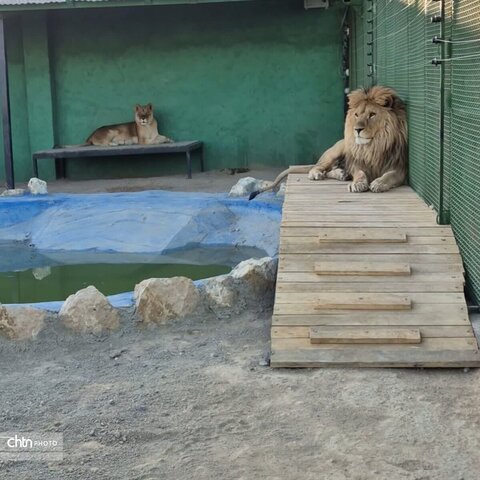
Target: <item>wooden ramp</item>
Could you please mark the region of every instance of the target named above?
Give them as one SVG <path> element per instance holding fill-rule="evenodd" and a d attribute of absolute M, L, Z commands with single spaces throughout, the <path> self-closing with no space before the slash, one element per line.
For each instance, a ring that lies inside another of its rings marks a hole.
<path fill-rule="evenodd" d="M 305 175 L 290 175 L 288 179 L 281 228 L 280 257 L 271 334 L 272 350 L 271 367 L 316 367 L 339 366 L 376 367 L 465 367 L 480 366 L 479 350 L 469 319 L 463 291 L 464 275 L 460 254 L 450 227 L 436 225 L 436 215 L 411 188 L 404 186 L 382 194 L 367 193 L 357 194 L 347 193 L 346 183 L 334 181 L 311 182 Z"/>

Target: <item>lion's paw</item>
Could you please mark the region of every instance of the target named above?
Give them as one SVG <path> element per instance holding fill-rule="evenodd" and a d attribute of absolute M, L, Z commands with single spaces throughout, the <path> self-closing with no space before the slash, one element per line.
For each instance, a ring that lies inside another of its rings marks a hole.
<path fill-rule="evenodd" d="M 369 188 L 369 186 L 367 182 L 350 182 L 348 186 L 348 191 L 354 193 L 359 193 L 367 191 Z"/>
<path fill-rule="evenodd" d="M 375 193 L 380 193 L 389 190 L 388 186 L 379 180 L 373 180 L 369 187 L 370 191 L 374 192 Z"/>
<path fill-rule="evenodd" d="M 340 181 L 344 181 L 347 180 L 347 175 L 344 169 L 340 168 L 336 168 L 326 173 L 327 178 L 335 179 Z"/>
<path fill-rule="evenodd" d="M 325 172 L 322 171 L 315 168 L 312 168 L 308 174 L 308 178 L 311 180 L 323 180 L 325 177 Z"/>

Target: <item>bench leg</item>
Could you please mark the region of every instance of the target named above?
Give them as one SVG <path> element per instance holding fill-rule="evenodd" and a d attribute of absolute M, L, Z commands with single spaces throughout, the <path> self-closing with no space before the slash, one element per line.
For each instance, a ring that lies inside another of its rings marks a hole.
<path fill-rule="evenodd" d="M 38 177 L 38 163 L 37 158 L 32 157 L 33 169 L 33 177 L 39 178 Z"/>
<path fill-rule="evenodd" d="M 55 171 L 57 180 L 59 178 L 64 179 L 66 175 L 66 163 L 65 158 L 56 158 L 55 161 Z"/>
<path fill-rule="evenodd" d="M 188 151 L 186 152 L 187 168 L 187 178 L 190 179 L 192 178 L 192 170 L 191 159 L 191 155 L 190 151 Z"/>
<path fill-rule="evenodd" d="M 200 149 L 200 162 L 201 172 L 204 172 L 204 164 L 203 149 L 203 145 Z"/>

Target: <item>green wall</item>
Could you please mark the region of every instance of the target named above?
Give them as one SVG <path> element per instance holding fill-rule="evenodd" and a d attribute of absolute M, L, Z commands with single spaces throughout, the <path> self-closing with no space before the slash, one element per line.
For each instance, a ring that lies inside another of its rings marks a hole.
<path fill-rule="evenodd" d="M 97 127 L 105 124 L 133 120 L 133 104 L 153 102 L 161 132 L 177 140 L 199 139 L 205 141 L 205 161 L 207 169 L 253 165 L 285 165 L 310 162 L 342 135 L 343 111 L 343 94 L 340 74 L 341 8 L 305 11 L 300 0 L 282 1 L 269 0 L 224 4 L 69 10 L 22 14 L 20 34 L 15 28 L 8 48 L 24 52 L 23 63 L 11 55 L 11 81 L 15 86 L 12 110 L 23 112 L 22 128 L 28 130 L 19 135 L 20 125 L 14 125 L 17 180 L 26 180 L 30 175 L 29 151 L 48 147 L 54 143 L 67 144 L 81 143 Z M 134 158 L 70 161 L 67 172 L 71 178 L 89 178 L 151 175 L 184 171 L 184 158 L 158 161 L 154 159 Z M 42 177 L 53 178 L 52 162 L 46 162 L 40 171 Z"/>

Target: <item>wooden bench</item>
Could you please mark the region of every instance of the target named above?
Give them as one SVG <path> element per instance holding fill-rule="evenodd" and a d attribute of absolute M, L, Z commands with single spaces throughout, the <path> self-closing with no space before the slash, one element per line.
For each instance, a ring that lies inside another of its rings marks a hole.
<path fill-rule="evenodd" d="M 45 159 L 55 159 L 56 165 L 57 177 L 61 178 L 65 178 L 65 160 L 69 158 L 75 159 L 93 157 L 109 157 L 133 155 L 164 154 L 184 153 L 186 155 L 187 169 L 187 177 L 192 179 L 191 153 L 195 151 L 199 150 L 201 171 L 204 171 L 203 158 L 203 142 L 199 141 L 186 141 L 182 142 L 170 143 L 155 145 L 139 145 L 111 146 L 105 147 L 91 146 L 56 148 L 35 152 L 32 157 L 33 165 L 33 175 L 38 178 L 38 160 Z"/>

